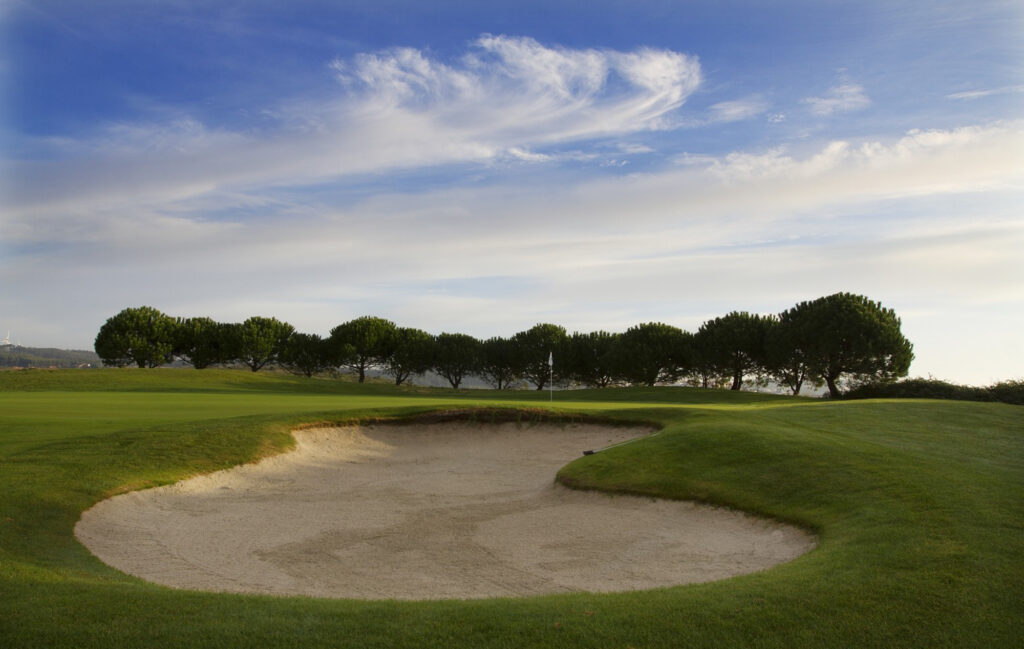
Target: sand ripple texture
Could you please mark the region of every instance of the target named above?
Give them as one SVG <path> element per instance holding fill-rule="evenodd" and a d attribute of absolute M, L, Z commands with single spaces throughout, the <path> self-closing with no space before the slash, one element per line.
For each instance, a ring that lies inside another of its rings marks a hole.
<path fill-rule="evenodd" d="M 600 448 L 651 432 L 647 430 L 587 425 L 465 423 L 353 426 L 296 430 L 297 448 L 292 452 L 168 486 L 115 496 L 86 511 L 74 530 L 78 539 L 104 562 L 122 571 L 168 587 L 213 591 L 369 599 L 481 598 L 575 592 L 612 592 L 710 581 L 764 569 L 795 558 L 813 547 L 814 539 L 801 530 L 727 510 L 688 503 L 574 491 L 553 484 L 556 470 L 588 449 Z"/>

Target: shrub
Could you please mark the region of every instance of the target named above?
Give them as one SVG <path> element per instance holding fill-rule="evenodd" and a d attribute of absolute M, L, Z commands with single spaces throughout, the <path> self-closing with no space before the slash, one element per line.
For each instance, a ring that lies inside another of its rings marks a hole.
<path fill-rule="evenodd" d="M 986 388 L 996 401 L 1019 405 L 1024 405 L 1024 380 L 1007 380 L 995 384 Z"/>
<path fill-rule="evenodd" d="M 897 382 L 885 383 L 876 382 L 862 385 L 851 390 L 843 396 L 847 399 L 891 398 L 916 398 L 992 402 L 996 401 L 1024 406 L 1024 381 L 1018 380 L 1003 381 L 988 387 L 980 387 L 955 384 L 936 379 L 914 378 Z"/>

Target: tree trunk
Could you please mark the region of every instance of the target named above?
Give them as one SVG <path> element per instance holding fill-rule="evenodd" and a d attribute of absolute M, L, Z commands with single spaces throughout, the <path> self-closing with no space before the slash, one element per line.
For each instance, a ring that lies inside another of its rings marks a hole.
<path fill-rule="evenodd" d="M 802 366 L 796 369 L 795 384 L 796 385 L 792 386 L 793 390 L 793 396 L 797 396 L 802 388 L 802 384 L 806 377 L 806 368 Z"/>
<path fill-rule="evenodd" d="M 742 385 L 742 372 L 738 372 L 733 374 L 733 382 L 730 390 L 736 391 L 740 390 Z"/>
<path fill-rule="evenodd" d="M 826 376 L 825 378 L 830 394 L 830 398 L 837 399 L 841 398 L 841 393 L 838 388 L 835 382 L 835 378 L 831 376 Z"/>

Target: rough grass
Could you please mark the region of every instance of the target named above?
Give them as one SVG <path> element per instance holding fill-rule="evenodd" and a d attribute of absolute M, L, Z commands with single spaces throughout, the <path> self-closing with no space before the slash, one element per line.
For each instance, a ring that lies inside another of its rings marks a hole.
<path fill-rule="evenodd" d="M 555 393 L 558 413 L 659 423 L 660 434 L 573 461 L 558 478 L 578 487 L 707 501 L 793 522 L 817 531 L 821 545 L 808 555 L 771 570 L 715 583 L 622 594 L 418 603 L 368 602 L 226 595 L 171 590 L 128 577 L 100 563 L 73 539 L 72 528 L 81 511 L 112 493 L 159 484 L 247 461 L 290 447 L 289 429 L 307 422 L 410 415 L 470 407 L 547 409 L 547 393 L 406 389 L 240 372 L 114 370 L 0 373 L 0 647 L 312 647 L 325 646 L 384 647 L 1016 647 L 1024 632 L 1024 409 L 1001 404 L 921 401 L 823 402 L 674 388 Z"/>

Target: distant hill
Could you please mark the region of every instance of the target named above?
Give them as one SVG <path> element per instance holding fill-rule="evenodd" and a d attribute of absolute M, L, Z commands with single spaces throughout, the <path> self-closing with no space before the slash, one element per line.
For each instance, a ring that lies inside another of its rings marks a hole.
<path fill-rule="evenodd" d="M 16 345 L 5 345 L 0 347 L 0 367 L 63 368 L 99 367 L 103 364 L 100 359 L 93 351 L 81 350 L 67 350 L 52 348 L 42 348 L 24 347 Z"/>

